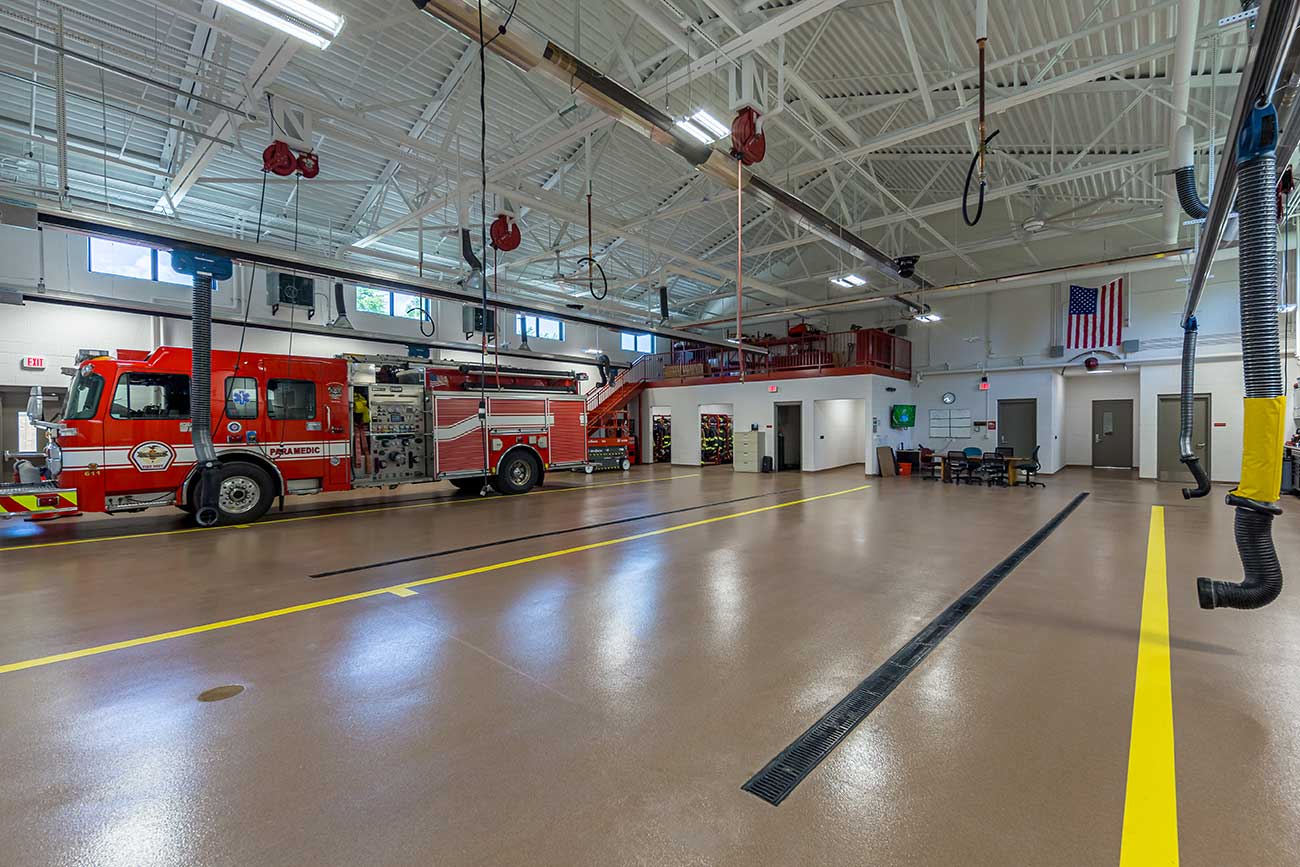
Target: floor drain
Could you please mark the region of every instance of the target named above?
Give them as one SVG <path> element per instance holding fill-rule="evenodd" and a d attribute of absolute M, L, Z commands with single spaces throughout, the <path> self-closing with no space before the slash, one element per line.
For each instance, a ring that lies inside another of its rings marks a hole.
<path fill-rule="evenodd" d="M 232 684 L 215 687 L 200 693 L 197 697 L 199 701 L 206 702 L 212 702 L 221 701 L 235 696 L 244 691 L 243 685 Z"/>

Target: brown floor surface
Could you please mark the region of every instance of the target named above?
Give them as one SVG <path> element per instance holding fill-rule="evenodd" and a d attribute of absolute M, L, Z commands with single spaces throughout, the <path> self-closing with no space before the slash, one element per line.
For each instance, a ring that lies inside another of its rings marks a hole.
<path fill-rule="evenodd" d="M 0 675 L 0 865 L 130 865 L 1113 864 L 1118 862 L 1149 507 L 1166 506 L 1180 845 L 1183 865 L 1300 864 L 1300 586 L 1261 612 L 1199 611 L 1194 576 L 1239 577 L 1229 510 L 1219 498 L 1186 505 L 1174 487 L 1074 469 L 1047 478 L 1046 490 L 961 488 L 915 479 L 862 479 L 859 468 L 814 474 L 736 475 L 727 468 L 655 467 L 624 474 L 556 475 L 544 495 L 469 501 L 233 529 L 0 552 L 0 665 L 621 537 L 870 483 L 867 490 L 424 586 L 408 598 L 385 595 Z M 935 615 L 1083 489 L 1093 494 L 777 809 L 740 790 L 741 784 Z M 0 547 L 180 528 L 177 518 L 161 515 L 0 526 Z M 311 573 L 766 493 L 759 499 L 317 579 Z M 422 496 L 405 491 L 294 504 L 296 514 L 418 502 Z M 1285 571 L 1300 580 L 1300 502 L 1275 524 Z M 214 704 L 194 700 L 205 688 L 242 683 L 244 693 Z M 426 496 L 453 499 L 440 485 Z"/>

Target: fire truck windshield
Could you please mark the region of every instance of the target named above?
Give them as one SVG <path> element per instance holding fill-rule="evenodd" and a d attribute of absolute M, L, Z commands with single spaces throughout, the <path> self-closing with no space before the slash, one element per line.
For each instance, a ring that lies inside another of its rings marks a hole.
<path fill-rule="evenodd" d="M 94 418 L 97 411 L 99 401 L 104 385 L 104 380 L 99 374 L 80 370 L 75 376 L 69 388 L 63 415 L 63 420 L 81 420 Z"/>

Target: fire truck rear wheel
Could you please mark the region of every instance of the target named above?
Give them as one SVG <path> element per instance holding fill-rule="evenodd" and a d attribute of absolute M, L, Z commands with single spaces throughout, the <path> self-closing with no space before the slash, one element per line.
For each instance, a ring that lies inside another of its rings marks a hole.
<path fill-rule="evenodd" d="M 275 495 L 273 482 L 267 473 L 256 465 L 240 461 L 234 461 L 222 465 L 218 472 L 218 487 L 217 506 L 220 524 L 245 523 L 257 520 L 269 510 Z"/>
<path fill-rule="evenodd" d="M 500 465 L 498 474 L 492 478 L 492 487 L 501 494 L 518 494 L 527 492 L 537 484 L 541 475 L 539 463 L 532 455 L 525 451 L 516 451 L 507 455 Z"/>

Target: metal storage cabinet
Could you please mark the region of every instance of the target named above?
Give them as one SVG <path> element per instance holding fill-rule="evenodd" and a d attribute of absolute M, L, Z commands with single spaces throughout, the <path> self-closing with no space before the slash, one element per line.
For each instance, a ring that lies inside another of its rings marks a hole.
<path fill-rule="evenodd" d="M 733 467 L 736 472 L 760 472 L 762 459 L 765 452 L 765 435 L 763 431 L 735 431 L 733 443 Z"/>

